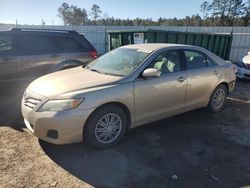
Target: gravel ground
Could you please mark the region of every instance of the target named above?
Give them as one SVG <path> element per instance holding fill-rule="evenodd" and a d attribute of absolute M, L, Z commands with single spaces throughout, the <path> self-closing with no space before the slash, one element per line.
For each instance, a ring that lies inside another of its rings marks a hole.
<path fill-rule="evenodd" d="M 209 113 L 202 109 L 194 111 L 139 127 L 128 132 L 122 143 L 108 150 L 96 150 L 84 144 L 75 144 L 59 146 L 53 145 L 40 141 L 29 133 L 21 121 L 17 121 L 19 116 L 18 103 L 13 103 L 13 98 L 18 99 L 22 94 L 1 94 L 0 121 L 0 187 L 212 187 L 241 187 L 250 186 L 250 81 L 238 81 L 236 89 L 229 97 L 224 110 L 216 114 Z"/>

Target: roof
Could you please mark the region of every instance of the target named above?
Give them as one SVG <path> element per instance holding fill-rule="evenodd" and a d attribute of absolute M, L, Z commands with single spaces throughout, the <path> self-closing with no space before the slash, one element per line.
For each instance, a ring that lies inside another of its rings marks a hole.
<path fill-rule="evenodd" d="M 220 33 L 204 32 L 199 32 L 183 31 L 166 30 L 154 29 L 150 29 L 147 28 L 143 29 L 132 29 L 116 30 L 109 30 L 105 31 L 109 34 L 113 34 L 128 33 L 148 33 L 153 32 L 168 33 L 172 33 L 176 34 L 180 33 L 185 34 L 201 34 L 218 35 L 231 35 L 231 33 Z"/>
<path fill-rule="evenodd" d="M 135 44 L 123 46 L 120 48 L 127 48 L 140 49 L 144 50 L 151 51 L 157 50 L 169 47 L 196 47 L 194 46 L 186 45 L 182 44 L 178 44 L 164 43 L 146 43 L 142 44 Z"/>
<path fill-rule="evenodd" d="M 32 28 L 11 28 L 9 29 L 0 31 L 1 32 L 11 31 L 12 32 L 38 32 L 42 33 L 40 32 L 47 33 L 59 33 L 66 34 L 64 33 L 69 34 L 79 34 L 75 31 L 71 30 L 67 30 L 53 29 L 48 29 Z"/>

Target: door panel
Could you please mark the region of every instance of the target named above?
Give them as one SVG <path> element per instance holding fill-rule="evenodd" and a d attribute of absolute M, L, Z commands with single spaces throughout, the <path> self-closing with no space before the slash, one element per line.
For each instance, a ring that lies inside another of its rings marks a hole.
<path fill-rule="evenodd" d="M 186 92 L 186 80 L 177 80 L 181 77 L 186 78 L 186 74 L 185 70 L 180 72 L 172 73 L 163 75 L 159 78 L 143 79 L 139 79 L 134 82 L 135 111 L 135 113 L 137 124 L 141 124 L 161 119 L 168 116 L 173 115 L 182 111 L 184 107 L 184 103 Z"/>
<path fill-rule="evenodd" d="M 56 65 L 61 62 L 65 59 L 63 54 L 57 53 L 59 54 L 53 54 L 35 55 L 31 55 L 17 56 L 17 79 L 33 80 L 34 79 L 49 73 L 53 70 Z"/>
<path fill-rule="evenodd" d="M 210 98 L 210 96 L 214 89 L 217 85 L 220 79 L 220 70 L 219 66 L 210 66 L 212 67 L 199 68 L 201 69 L 188 70 L 187 73 L 188 78 L 187 85 L 187 97 L 185 106 L 189 109 L 190 108 L 191 109 L 203 107 L 207 105 Z M 215 72 L 217 71 L 218 73 Z"/>
<path fill-rule="evenodd" d="M 187 85 L 187 95 L 186 102 L 185 106 L 188 110 L 203 107 L 205 107 L 208 103 L 212 92 L 218 83 L 220 79 L 220 67 L 212 61 L 203 53 L 199 51 L 193 50 L 184 50 L 184 55 L 186 60 L 187 74 L 188 78 Z"/>

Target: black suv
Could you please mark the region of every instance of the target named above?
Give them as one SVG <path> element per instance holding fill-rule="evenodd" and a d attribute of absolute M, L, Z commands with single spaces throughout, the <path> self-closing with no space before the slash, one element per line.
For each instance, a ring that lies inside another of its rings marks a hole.
<path fill-rule="evenodd" d="M 85 65 L 97 57 L 97 53 L 95 49 L 83 35 L 73 31 L 59 30 L 37 29 L 16 28 L 6 31 L 0 31 L 0 82 L 2 83 L 9 80 L 24 80 L 28 81 L 51 72 L 57 71 L 82 65 Z"/>

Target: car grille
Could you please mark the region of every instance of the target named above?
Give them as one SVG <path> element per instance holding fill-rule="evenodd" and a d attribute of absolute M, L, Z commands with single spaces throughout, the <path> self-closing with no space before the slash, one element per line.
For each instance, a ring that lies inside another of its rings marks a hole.
<path fill-rule="evenodd" d="M 41 101 L 41 99 L 37 99 L 32 97 L 28 97 L 24 99 L 24 105 L 27 107 L 31 109 L 34 109 Z"/>

